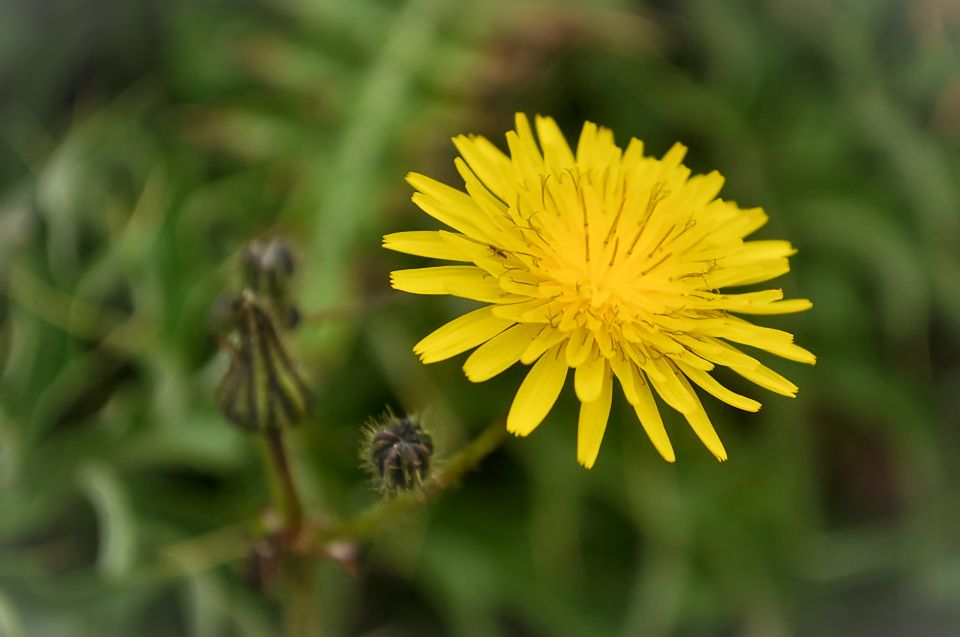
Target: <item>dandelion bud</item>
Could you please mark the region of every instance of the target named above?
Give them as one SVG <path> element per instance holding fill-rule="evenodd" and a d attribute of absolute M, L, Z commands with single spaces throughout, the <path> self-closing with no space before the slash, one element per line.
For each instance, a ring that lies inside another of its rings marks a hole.
<path fill-rule="evenodd" d="M 208 327 L 212 335 L 218 336 L 229 333 L 236 329 L 239 318 L 239 309 L 240 305 L 238 297 L 235 293 L 229 292 L 224 292 L 217 297 L 211 306 L 208 313 Z"/>
<path fill-rule="evenodd" d="M 292 304 L 290 288 L 295 266 L 293 254 L 288 244 L 282 239 L 275 238 L 268 241 L 255 240 L 248 247 L 243 256 L 243 267 L 244 285 L 249 289 L 269 303 L 284 328 L 293 329 L 299 322 L 299 310 Z"/>
<path fill-rule="evenodd" d="M 308 412 L 312 397 L 293 360 L 287 351 L 274 324 L 274 319 L 263 308 L 250 290 L 245 291 L 232 302 L 231 312 L 235 318 L 237 342 L 225 341 L 231 355 L 230 366 L 217 391 L 218 405 L 225 418 L 243 429 L 254 431 L 269 430 L 298 424 Z"/>
<path fill-rule="evenodd" d="M 384 491 L 391 494 L 414 489 L 426 479 L 429 473 L 430 460 L 434 449 L 431 436 L 422 429 L 414 417 L 407 416 L 397 417 L 391 413 L 386 418 L 369 428 L 364 453 L 365 459 L 379 487 Z"/>

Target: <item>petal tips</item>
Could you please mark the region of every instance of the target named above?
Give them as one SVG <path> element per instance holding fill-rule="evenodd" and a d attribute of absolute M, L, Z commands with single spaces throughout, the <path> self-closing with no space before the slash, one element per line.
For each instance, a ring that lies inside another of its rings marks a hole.
<path fill-rule="evenodd" d="M 509 432 L 519 436 L 525 436 L 531 433 L 543 420 L 552 408 L 557 399 L 566 379 L 568 367 L 560 355 L 561 345 L 556 345 L 537 360 L 528 373 L 518 390 L 510 409 L 507 420 L 507 428 Z"/>

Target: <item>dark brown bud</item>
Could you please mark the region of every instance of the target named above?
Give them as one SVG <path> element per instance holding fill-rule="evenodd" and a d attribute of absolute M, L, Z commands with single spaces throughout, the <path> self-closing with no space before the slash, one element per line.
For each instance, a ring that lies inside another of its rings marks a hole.
<path fill-rule="evenodd" d="M 430 462 L 434 449 L 432 437 L 422 429 L 415 417 L 409 416 L 399 417 L 391 414 L 369 427 L 364 452 L 364 457 L 379 488 L 385 492 L 391 494 L 416 488 L 429 476 Z"/>

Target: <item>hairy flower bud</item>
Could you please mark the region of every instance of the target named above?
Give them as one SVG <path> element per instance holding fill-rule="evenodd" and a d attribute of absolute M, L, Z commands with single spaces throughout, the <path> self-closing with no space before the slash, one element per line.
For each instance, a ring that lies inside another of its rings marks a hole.
<path fill-rule="evenodd" d="M 420 485 L 429 475 L 430 461 L 434 448 L 431 436 L 423 430 L 415 417 L 409 416 L 398 417 L 390 412 L 386 417 L 372 425 L 367 432 L 367 438 L 363 456 L 379 488 L 390 494 L 413 489 Z"/>

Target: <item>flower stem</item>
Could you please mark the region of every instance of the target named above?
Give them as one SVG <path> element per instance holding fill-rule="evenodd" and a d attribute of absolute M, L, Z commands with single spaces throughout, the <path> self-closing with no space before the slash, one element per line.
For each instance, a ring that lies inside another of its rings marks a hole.
<path fill-rule="evenodd" d="M 470 471 L 499 446 L 506 434 L 504 421 L 495 421 L 457 453 L 430 478 L 426 480 L 418 492 L 406 493 L 392 498 L 380 500 L 350 519 L 332 526 L 321 526 L 315 523 L 303 527 L 303 516 L 298 496 L 289 473 L 281 437 L 278 432 L 272 439 L 264 436 L 264 449 L 267 454 L 275 502 L 284 518 L 287 530 L 296 529 L 301 536 L 293 549 L 305 557 L 328 555 L 326 548 L 336 541 L 360 541 L 372 535 L 393 517 L 423 505 L 454 486 Z M 202 536 L 179 542 L 162 551 L 163 559 L 152 572 L 155 577 L 178 577 L 203 573 L 222 564 L 241 559 L 250 549 L 250 524 L 238 523 Z"/>
<path fill-rule="evenodd" d="M 504 421 L 495 421 L 451 458 L 449 462 L 423 483 L 421 489 L 381 500 L 353 518 L 331 528 L 322 530 L 310 539 L 310 547 L 314 550 L 321 549 L 331 542 L 339 540 L 358 541 L 370 536 L 386 521 L 397 515 L 422 505 L 457 484 L 464 475 L 477 467 L 479 463 L 499 446 L 506 434 Z"/>
<path fill-rule="evenodd" d="M 301 503 L 291 472 L 281 432 L 277 429 L 270 429 L 263 434 L 263 447 L 271 488 L 273 502 L 282 519 L 284 533 L 292 540 L 299 536 L 303 523 L 303 511 Z"/>
<path fill-rule="evenodd" d="M 286 569 L 286 592 L 282 597 L 285 632 L 287 637 L 320 637 L 322 628 L 322 623 L 315 600 L 316 576 L 316 563 L 312 560 L 297 560 L 288 563 Z"/>

